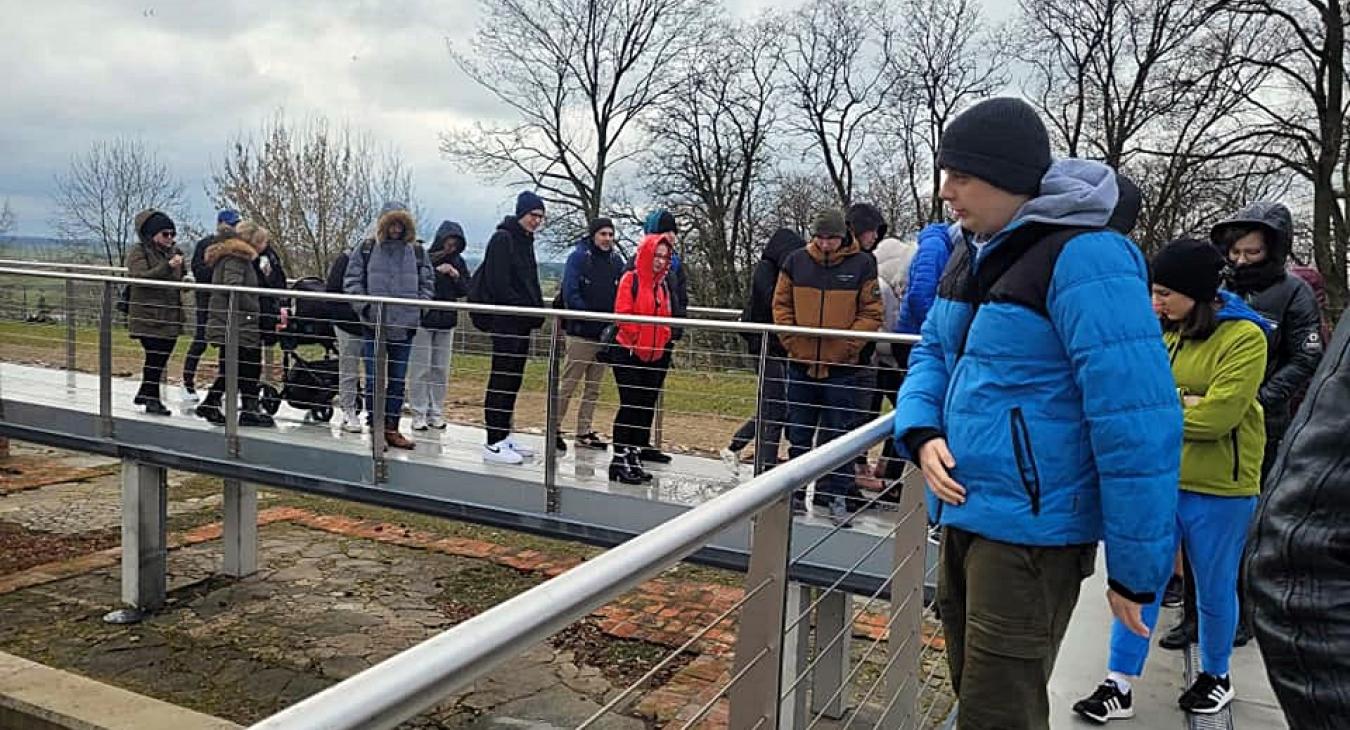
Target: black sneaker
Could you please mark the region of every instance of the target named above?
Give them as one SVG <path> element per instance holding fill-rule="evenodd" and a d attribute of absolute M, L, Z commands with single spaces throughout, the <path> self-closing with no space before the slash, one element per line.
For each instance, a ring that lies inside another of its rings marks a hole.
<path fill-rule="evenodd" d="M 1236 695 L 1227 676 L 1222 678 L 1202 672 L 1187 691 L 1181 695 L 1178 702 L 1182 710 L 1195 714 L 1208 715 L 1217 714 L 1229 705 Z"/>
<path fill-rule="evenodd" d="M 565 441 L 561 435 L 556 437 L 555 447 L 558 454 L 565 454 L 567 451 L 567 446 Z"/>
<path fill-rule="evenodd" d="M 596 433 L 592 431 L 578 436 L 573 441 L 579 446 L 597 450 L 605 450 L 609 445 Z"/>
<path fill-rule="evenodd" d="M 1135 715 L 1132 704 L 1132 692 L 1122 692 L 1113 680 L 1107 679 L 1101 683 L 1092 695 L 1074 704 L 1072 708 L 1074 712 L 1086 719 L 1099 724 L 1104 724 L 1111 720 L 1131 718 Z"/>
<path fill-rule="evenodd" d="M 1184 601 L 1184 583 L 1181 577 L 1173 575 L 1169 580 L 1164 592 L 1164 596 L 1161 605 L 1166 608 L 1174 608 L 1182 606 Z"/>
<path fill-rule="evenodd" d="M 668 464 L 672 462 L 672 457 L 658 449 L 649 447 L 641 449 L 640 453 L 640 457 L 643 462 L 661 464 Z"/>
<path fill-rule="evenodd" d="M 1165 633 L 1159 641 L 1159 647 L 1170 650 L 1185 650 L 1190 644 L 1198 642 L 1198 627 L 1194 621 L 1184 619 Z"/>
<path fill-rule="evenodd" d="M 1245 646 L 1253 639 L 1249 626 L 1244 622 L 1240 621 L 1236 630 L 1233 645 L 1236 649 Z"/>
<path fill-rule="evenodd" d="M 147 400 L 144 404 L 146 413 L 150 415 L 161 416 L 170 416 L 171 412 L 161 401 L 157 399 Z"/>

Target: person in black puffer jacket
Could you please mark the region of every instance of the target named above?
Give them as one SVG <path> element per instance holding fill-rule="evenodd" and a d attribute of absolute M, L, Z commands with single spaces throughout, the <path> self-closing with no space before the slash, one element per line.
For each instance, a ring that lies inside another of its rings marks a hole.
<path fill-rule="evenodd" d="M 280 254 L 274 242 L 264 242 L 263 248 L 253 262 L 259 283 L 262 288 L 275 289 L 284 292 L 288 287 L 288 276 Z M 259 297 L 260 317 L 259 327 L 261 332 L 263 351 L 270 349 L 279 339 L 278 328 L 284 326 L 281 308 L 282 300 L 286 298 L 284 294 L 276 296 L 264 295 Z"/>
<path fill-rule="evenodd" d="M 413 341 L 409 368 L 408 401 L 413 418 L 412 430 L 445 429 L 443 409 L 447 390 L 454 329 L 458 321 L 458 313 L 452 310 L 428 309 L 423 312 L 421 326 Z M 470 273 L 462 254 L 466 246 L 465 234 L 459 223 L 447 220 L 440 224 L 428 253 L 435 275 L 433 301 L 458 301 L 467 295 Z"/>
<path fill-rule="evenodd" d="M 722 460 L 733 473 L 739 472 L 740 453 L 754 440 L 759 419 L 764 418 L 764 455 L 759 461 L 766 469 L 778 464 L 779 447 L 786 422 L 786 351 L 776 335 L 763 336 L 756 334 L 742 333 L 751 355 L 760 355 L 763 344 L 767 340 L 769 349 L 764 361 L 763 384 L 763 402 L 757 412 L 737 429 L 727 447 L 721 451 Z M 740 317 L 741 322 L 773 324 L 773 296 L 783 261 L 790 253 L 805 246 L 806 242 L 799 234 L 788 228 L 780 228 L 772 234 L 753 270 L 749 297 Z"/>
<path fill-rule="evenodd" d="M 1345 519 L 1350 510 L 1350 440 L 1345 436 L 1346 413 L 1350 411 L 1350 316 L 1342 316 L 1328 349 L 1270 471 L 1249 539 L 1246 580 L 1256 636 L 1271 683 L 1290 727 L 1302 730 L 1339 730 L 1350 727 L 1350 613 L 1344 609 L 1350 601 L 1350 523 Z"/>

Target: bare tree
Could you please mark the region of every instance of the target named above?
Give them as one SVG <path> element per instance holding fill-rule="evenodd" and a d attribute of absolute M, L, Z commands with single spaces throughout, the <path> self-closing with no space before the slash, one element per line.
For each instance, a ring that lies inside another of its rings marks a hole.
<path fill-rule="evenodd" d="M 897 88 L 908 90 L 900 113 L 892 117 L 892 136 L 898 140 L 903 170 L 892 170 L 888 176 L 894 183 L 906 177 L 913 221 L 919 224 L 943 219 L 943 206 L 938 194 L 941 174 L 934 164 L 942 132 L 949 121 L 969 104 L 996 93 L 1010 82 L 1005 63 L 1007 32 L 986 26 L 979 3 L 972 0 L 902 0 L 899 10 L 901 24 L 892 71 L 899 76 Z"/>
<path fill-rule="evenodd" d="M 1330 307 L 1337 314 L 1350 303 L 1350 288 L 1347 281 L 1347 248 L 1350 243 L 1350 167 L 1347 163 L 1345 124 L 1350 108 L 1345 92 L 1347 79 L 1346 50 L 1347 7 L 1341 0 L 1219 0 L 1215 5 L 1221 12 L 1260 19 L 1266 44 L 1243 56 L 1243 62 L 1269 70 L 1273 76 L 1268 86 L 1245 92 L 1246 101 L 1257 110 L 1260 120 L 1234 139 L 1230 156 L 1251 155 L 1283 165 L 1307 181 L 1312 187 L 1312 245 L 1315 263 L 1325 278 Z M 1261 140 L 1269 145 L 1254 151 L 1243 148 L 1246 140 Z"/>
<path fill-rule="evenodd" d="M 607 203 L 606 186 L 614 169 L 640 152 L 640 146 L 625 144 L 658 102 L 675 91 L 681 79 L 671 68 L 682 57 L 702 47 L 699 32 L 714 7 L 714 0 L 535 0 L 480 0 L 482 19 L 469 49 L 450 49 L 455 63 L 470 79 L 497 97 L 516 118 L 503 126 L 483 124 L 443 134 L 441 149 L 450 160 L 487 178 L 529 184 L 560 211 L 552 228 L 566 235 L 585 228 L 586 220 L 600 215 Z"/>
<path fill-rule="evenodd" d="M 776 41 L 782 31 L 776 22 L 766 19 L 754 24 L 728 24 L 717 29 L 707 52 L 689 64 L 680 90 L 666 98 L 645 127 L 651 146 L 646 167 L 649 187 L 655 197 L 690 220 L 690 234 L 684 238 L 685 257 L 700 274 L 696 279 L 701 301 L 714 306 L 742 303 L 746 284 L 744 273 L 753 264 L 759 253 L 750 215 L 757 189 L 764 184 L 769 162 L 769 135 L 777 117 L 773 108 L 780 80 L 781 53 Z"/>
<path fill-rule="evenodd" d="M 219 206 L 236 208 L 248 219 L 255 220 L 272 232 L 289 272 L 298 275 L 323 275 L 332 258 L 370 234 L 382 202 L 401 201 L 420 219 L 410 170 L 393 148 L 379 149 L 369 135 L 359 133 L 344 125 L 336 128 L 321 116 L 294 124 L 280 112 L 255 132 L 237 134 L 228 144 L 223 163 L 212 172 L 208 193 Z"/>
<path fill-rule="evenodd" d="M 136 239 L 133 218 L 139 211 L 155 207 L 179 219 L 186 208 L 183 184 L 172 175 L 166 163 L 140 139 L 120 137 L 94 143 L 84 153 L 73 157 L 66 172 L 56 177 L 58 212 L 53 224 L 64 237 L 93 239 L 102 245 L 108 265 L 120 265 L 125 259 L 128 248 Z"/>
<path fill-rule="evenodd" d="M 841 207 L 851 204 L 859 176 L 856 169 L 874 148 L 883 131 L 882 116 L 898 100 L 892 97 L 902 77 L 889 69 L 897 34 L 886 22 L 894 14 L 883 0 L 813 0 L 794 15 L 786 33 L 786 70 L 795 113 L 789 121 L 795 130 L 809 139 L 813 155 L 818 155 Z"/>
<path fill-rule="evenodd" d="M 6 198 L 2 206 L 0 206 L 0 235 L 8 234 L 15 227 L 17 220 L 12 208 L 10 200 Z"/>

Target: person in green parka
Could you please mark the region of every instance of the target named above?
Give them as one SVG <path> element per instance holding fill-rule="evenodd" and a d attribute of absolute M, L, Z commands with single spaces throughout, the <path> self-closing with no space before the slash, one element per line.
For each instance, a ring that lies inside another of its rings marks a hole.
<path fill-rule="evenodd" d="M 1199 614 L 1200 674 L 1178 700 L 1181 709 L 1194 714 L 1217 714 L 1236 696 L 1229 675 L 1229 662 L 1238 621 L 1237 579 L 1245 538 L 1259 492 L 1265 441 L 1264 414 L 1257 397 L 1266 369 L 1267 337 L 1265 320 L 1234 294 L 1219 291 L 1220 276 L 1225 264 L 1219 251 L 1207 242 L 1183 238 L 1167 245 L 1152 261 L 1152 301 L 1161 323 L 1183 412 L 1183 440 L 1177 513 L 1177 539 L 1191 559 L 1195 574 Z M 1132 632 L 1116 621 L 1112 628 L 1108 676 L 1091 696 L 1073 705 L 1077 714 L 1099 723 L 1134 716 L 1131 682 L 1141 676 L 1151 641 Z M 1160 585 L 1157 600 L 1143 611 L 1150 632 L 1157 624 L 1162 593 Z"/>

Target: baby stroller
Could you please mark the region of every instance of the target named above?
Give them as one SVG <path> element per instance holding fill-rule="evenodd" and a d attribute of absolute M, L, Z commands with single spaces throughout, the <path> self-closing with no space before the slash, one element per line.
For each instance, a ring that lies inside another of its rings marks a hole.
<path fill-rule="evenodd" d="M 291 312 L 285 328 L 281 330 L 279 340 L 283 355 L 283 382 L 280 391 L 270 386 L 263 387 L 262 405 L 270 414 L 275 414 L 283 400 L 298 409 L 307 411 L 315 421 L 329 422 L 334 414 L 333 401 L 337 394 L 339 377 L 333 321 L 327 311 L 328 301 L 295 297 L 291 302 Z M 325 283 L 316 277 L 306 277 L 293 282 L 291 289 L 297 291 L 325 291 Z M 323 349 L 322 359 L 307 360 L 299 355 L 298 348 L 307 345 L 320 345 Z"/>

